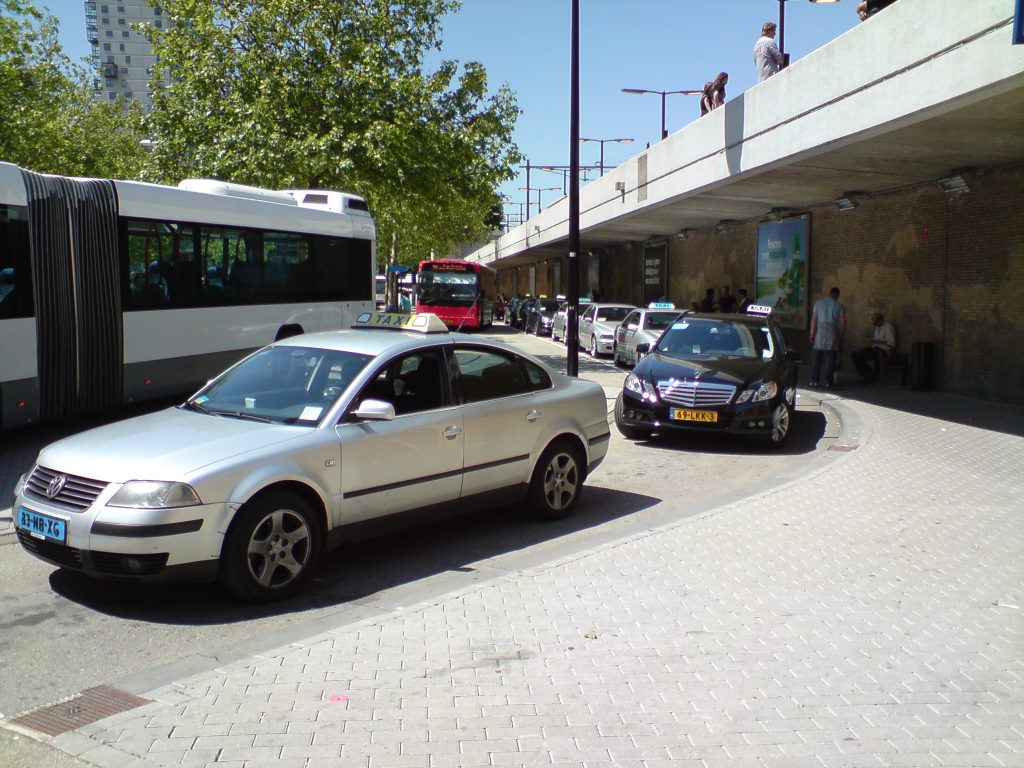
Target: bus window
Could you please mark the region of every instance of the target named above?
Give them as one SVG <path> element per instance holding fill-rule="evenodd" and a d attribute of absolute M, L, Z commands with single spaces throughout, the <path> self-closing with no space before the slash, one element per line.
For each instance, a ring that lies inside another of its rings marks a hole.
<path fill-rule="evenodd" d="M 29 255 L 27 210 L 19 206 L 0 205 L 0 318 L 32 317 L 33 313 L 33 296 Z"/>

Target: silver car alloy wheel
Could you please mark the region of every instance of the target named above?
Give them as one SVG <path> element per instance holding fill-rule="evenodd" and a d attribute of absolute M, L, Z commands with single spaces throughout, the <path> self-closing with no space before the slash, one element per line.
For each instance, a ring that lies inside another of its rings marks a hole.
<path fill-rule="evenodd" d="M 591 340 L 590 350 L 589 350 L 591 357 L 596 358 L 598 357 L 598 350 L 596 337 L 592 335 Z"/>
<path fill-rule="evenodd" d="M 266 515 L 254 528 L 248 544 L 247 561 L 250 574 L 257 583 L 266 588 L 280 588 L 289 584 L 301 574 L 309 562 L 311 554 L 311 534 L 305 519 L 296 511 L 288 509 L 278 509 Z"/>
<path fill-rule="evenodd" d="M 791 417 L 789 408 L 785 402 L 781 402 L 773 412 L 772 425 L 771 441 L 776 444 L 780 444 L 785 440 L 790 428 Z"/>
<path fill-rule="evenodd" d="M 571 505 L 576 496 L 579 486 L 579 471 L 575 458 L 567 452 L 560 451 L 554 454 L 544 471 L 543 486 L 544 495 L 549 508 L 553 511 L 560 511 Z"/>

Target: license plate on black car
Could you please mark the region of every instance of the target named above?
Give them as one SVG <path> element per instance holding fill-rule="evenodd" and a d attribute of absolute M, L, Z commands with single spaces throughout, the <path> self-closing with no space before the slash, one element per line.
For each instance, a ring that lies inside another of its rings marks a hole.
<path fill-rule="evenodd" d="M 717 423 L 718 419 L 718 415 L 716 411 L 697 410 L 692 410 L 673 408 L 669 410 L 671 420 L 692 421 L 710 423 Z"/>
<path fill-rule="evenodd" d="M 16 528 L 24 531 L 35 538 L 65 544 L 67 536 L 67 521 L 32 511 L 24 507 L 19 507 L 15 521 Z"/>

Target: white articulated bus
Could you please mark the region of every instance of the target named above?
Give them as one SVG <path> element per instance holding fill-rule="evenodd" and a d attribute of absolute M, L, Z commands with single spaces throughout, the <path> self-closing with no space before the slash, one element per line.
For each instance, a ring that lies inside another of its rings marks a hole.
<path fill-rule="evenodd" d="M 373 310 L 377 230 L 363 198 L 343 193 L 315 191 L 272 191 L 208 180 L 184 180 L 178 188 L 135 182 L 42 175 L 0 162 L 0 428 L 65 418 L 130 402 L 189 391 L 252 350 L 292 334 L 347 327 L 360 313 Z"/>

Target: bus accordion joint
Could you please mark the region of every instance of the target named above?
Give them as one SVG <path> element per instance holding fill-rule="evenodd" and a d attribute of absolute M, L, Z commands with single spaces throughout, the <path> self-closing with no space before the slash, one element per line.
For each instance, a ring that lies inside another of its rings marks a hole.
<path fill-rule="evenodd" d="M 411 314 L 376 312 L 366 312 L 359 315 L 352 324 L 353 329 L 382 329 L 415 331 L 422 333 L 447 333 L 448 329 L 444 322 L 434 314 L 426 313 Z"/>

